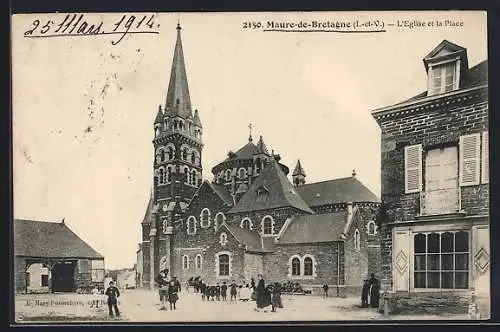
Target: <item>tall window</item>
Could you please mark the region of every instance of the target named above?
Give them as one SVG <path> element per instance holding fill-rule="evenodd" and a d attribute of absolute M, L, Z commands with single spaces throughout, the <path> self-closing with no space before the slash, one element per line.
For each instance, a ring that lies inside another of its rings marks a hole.
<path fill-rule="evenodd" d="M 174 149 L 172 147 L 168 147 L 167 153 L 168 157 L 169 161 L 170 160 L 174 159 Z"/>
<path fill-rule="evenodd" d="M 169 167 L 167 167 L 166 176 L 166 181 L 167 183 L 172 182 L 172 169 L 169 165 Z"/>
<path fill-rule="evenodd" d="M 271 217 L 270 216 L 266 216 L 262 221 L 262 234 L 267 235 L 272 235 L 273 233 L 273 221 Z"/>
<path fill-rule="evenodd" d="M 182 160 L 187 160 L 188 150 L 187 148 L 183 148 L 182 153 Z"/>
<path fill-rule="evenodd" d="M 430 95 L 448 92 L 454 90 L 458 87 L 456 73 L 456 62 L 452 61 L 444 64 L 438 65 L 431 67 L 430 74 Z"/>
<path fill-rule="evenodd" d="M 201 220 L 201 226 L 204 227 L 209 227 L 210 223 L 210 211 L 208 208 L 204 208 L 201 212 L 200 216 Z"/>
<path fill-rule="evenodd" d="M 305 257 L 304 260 L 304 275 L 307 276 L 312 276 L 313 274 L 313 262 L 311 257 Z"/>
<path fill-rule="evenodd" d="M 370 220 L 367 224 L 367 234 L 370 235 L 376 235 L 377 233 L 376 228 L 377 230 L 377 227 L 374 220 Z"/>
<path fill-rule="evenodd" d="M 231 179 L 231 171 L 229 168 L 227 171 L 226 169 L 225 176 L 225 180 L 228 181 Z"/>
<path fill-rule="evenodd" d="M 196 255 L 195 261 L 195 265 L 196 269 L 201 269 L 202 267 L 202 257 L 199 253 L 198 255 Z"/>
<path fill-rule="evenodd" d="M 182 263 L 183 269 L 188 269 L 189 267 L 189 257 L 186 255 L 185 254 L 182 258 Z"/>
<path fill-rule="evenodd" d="M 162 148 L 160 151 L 160 160 L 161 162 L 165 161 L 165 152 Z"/>
<path fill-rule="evenodd" d="M 218 256 L 219 272 L 219 276 L 229 276 L 229 266 L 230 268 L 229 255 L 227 254 L 221 254 Z"/>
<path fill-rule="evenodd" d="M 186 183 L 188 183 L 189 179 L 189 171 L 187 167 L 185 167 L 183 173 L 183 181 Z"/>
<path fill-rule="evenodd" d="M 196 218 L 194 216 L 190 216 L 187 220 L 187 233 L 191 235 L 196 233 Z"/>
<path fill-rule="evenodd" d="M 215 228 L 217 228 L 224 222 L 225 218 L 224 214 L 222 212 L 218 212 L 216 215 L 215 220 Z"/>
<path fill-rule="evenodd" d="M 192 170 L 191 175 L 191 181 L 192 185 L 196 185 L 197 183 L 197 179 L 196 170 Z"/>
<path fill-rule="evenodd" d="M 163 168 L 160 168 L 159 170 L 159 174 L 158 178 L 159 184 L 163 184 L 164 182 L 164 172 Z"/>
<path fill-rule="evenodd" d="M 425 214 L 430 214 L 451 213 L 459 210 L 458 161 L 458 146 L 447 147 L 429 150 L 427 151 L 425 161 L 425 198 L 423 202 L 422 209 Z"/>
<path fill-rule="evenodd" d="M 194 150 L 191 155 L 191 163 L 194 164 L 196 163 L 196 153 Z"/>
<path fill-rule="evenodd" d="M 292 267 L 292 275 L 295 276 L 300 276 L 300 259 L 296 257 L 294 258 L 293 258 L 291 263 Z"/>
<path fill-rule="evenodd" d="M 414 287 L 419 288 L 442 289 L 466 289 L 470 286 L 468 282 L 469 276 L 469 234 L 465 231 L 457 231 L 459 232 L 425 233 L 419 233 L 414 236 Z"/>
<path fill-rule="evenodd" d="M 358 229 L 356 229 L 354 233 L 354 248 L 356 251 L 360 251 L 360 233 Z"/>
<path fill-rule="evenodd" d="M 246 170 L 243 168 L 242 167 L 239 171 L 239 179 L 246 179 L 247 175 Z"/>

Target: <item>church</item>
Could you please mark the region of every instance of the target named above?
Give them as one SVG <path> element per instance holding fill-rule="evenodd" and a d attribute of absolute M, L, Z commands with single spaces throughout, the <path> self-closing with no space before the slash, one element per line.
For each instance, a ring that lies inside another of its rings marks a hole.
<path fill-rule="evenodd" d="M 137 253 L 137 286 L 155 289 L 154 277 L 164 268 L 168 268 L 171 275 L 182 281 L 199 276 L 208 283 L 248 282 L 261 273 L 267 282 L 296 282 L 316 294 L 326 282 L 337 296 L 350 292 L 359 293 L 363 282 L 372 272 L 377 275 L 380 264 L 380 241 L 377 229 L 380 199 L 356 178 L 355 171 L 348 177 L 307 184 L 304 167 L 298 159 L 291 176 L 289 167 L 281 163 L 280 155 L 266 145 L 263 136 L 254 139 L 250 133 L 248 140 L 227 153 L 227 158 L 211 168 L 211 180 L 205 180 L 202 167 L 203 127 L 198 110 L 192 108 L 181 40 L 181 28 L 179 24 L 165 105 L 159 106 L 154 122 L 154 143 L 153 188 L 142 224 L 142 238 Z"/>

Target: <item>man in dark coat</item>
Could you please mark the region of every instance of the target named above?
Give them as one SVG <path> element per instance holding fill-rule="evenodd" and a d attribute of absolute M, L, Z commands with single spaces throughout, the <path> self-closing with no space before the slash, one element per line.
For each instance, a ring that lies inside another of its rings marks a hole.
<path fill-rule="evenodd" d="M 173 277 L 171 281 L 170 282 L 168 289 L 168 300 L 170 304 L 170 309 L 173 310 L 177 309 L 176 308 L 176 303 L 179 298 L 178 295 L 179 290 L 180 292 L 181 286 L 176 277 Z"/>
<path fill-rule="evenodd" d="M 368 307 L 368 301 L 370 289 L 370 285 L 371 286 L 368 279 L 366 279 L 365 281 L 364 279 L 364 284 L 363 284 L 361 297 L 362 307 L 364 308 Z"/>
<path fill-rule="evenodd" d="M 109 285 L 108 289 L 107 287 L 105 294 L 109 297 L 107 302 L 109 311 L 109 316 L 113 317 L 114 315 L 115 314 L 119 318 L 120 314 L 117 304 L 117 299 L 120 295 L 118 288 L 114 286 L 114 282 L 110 280 Z M 114 313 L 113 315 L 113 310 L 114 308 Z"/>
<path fill-rule="evenodd" d="M 228 289 L 226 282 L 224 281 L 221 287 L 221 296 L 223 301 L 226 301 L 227 299 L 227 287 Z"/>
<path fill-rule="evenodd" d="M 216 294 L 216 300 L 219 301 L 220 301 L 221 289 L 220 285 L 219 284 L 218 282 L 215 287 L 216 287 L 216 291 L 215 296 Z"/>
<path fill-rule="evenodd" d="M 237 292 L 237 286 L 235 282 L 235 280 L 233 280 L 231 285 L 230 286 L 230 300 L 232 301 L 234 297 L 234 300 L 236 300 Z"/>
<path fill-rule="evenodd" d="M 369 281 L 370 287 L 370 293 L 369 291 L 370 297 L 370 306 L 373 308 L 379 308 L 380 286 L 379 280 L 375 277 L 373 273 L 371 273 L 371 277 Z"/>
<path fill-rule="evenodd" d="M 199 285 L 199 289 L 201 293 L 202 299 L 204 302 L 206 298 L 206 294 L 207 286 L 203 280 L 200 280 L 199 283 L 200 283 Z"/>

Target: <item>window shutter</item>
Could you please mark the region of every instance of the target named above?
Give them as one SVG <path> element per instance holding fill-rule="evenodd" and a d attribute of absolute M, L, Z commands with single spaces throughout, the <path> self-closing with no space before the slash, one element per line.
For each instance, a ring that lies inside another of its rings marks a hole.
<path fill-rule="evenodd" d="M 422 144 L 417 144 L 419 145 L 414 145 L 405 147 L 405 193 L 413 193 L 421 191 L 422 183 Z"/>
<path fill-rule="evenodd" d="M 479 181 L 480 155 L 480 135 L 478 132 L 477 134 L 465 135 L 460 137 L 460 186 L 478 185 Z"/>
<path fill-rule="evenodd" d="M 489 181 L 489 146 L 488 135 L 488 131 L 482 133 L 482 178 L 481 182 L 484 183 L 488 183 Z"/>

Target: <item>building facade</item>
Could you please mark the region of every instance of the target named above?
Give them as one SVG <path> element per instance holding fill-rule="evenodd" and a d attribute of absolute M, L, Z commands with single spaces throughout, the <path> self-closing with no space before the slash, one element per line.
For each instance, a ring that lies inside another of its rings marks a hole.
<path fill-rule="evenodd" d="M 298 160 L 289 180 L 290 168 L 280 162 L 281 157 L 267 147 L 262 136 L 255 142 L 251 133 L 241 148 L 227 153 L 227 157 L 211 169 L 212 180 L 203 180 L 202 160 L 203 144 L 203 127 L 197 110 L 192 110 L 181 39 L 181 29 L 178 25 L 170 80 L 165 104 L 159 107 L 154 123 L 154 143 L 155 153 L 153 190 L 142 224 L 142 241 L 139 246 L 138 259 L 142 264 L 141 284 L 145 287 L 155 288 L 154 279 L 161 269 L 168 268 L 171 274 L 183 280 L 198 276 L 210 283 L 221 282 L 247 282 L 261 273 L 270 281 L 294 280 L 316 291 L 325 283 L 336 286 L 339 294 L 349 291 L 360 292 L 363 280 L 370 272 L 377 273 L 380 266 L 378 224 L 377 215 L 381 200 L 356 178 L 355 171 L 350 177 L 309 184 L 302 164 Z"/>
<path fill-rule="evenodd" d="M 14 278 L 15 292 L 20 293 L 76 292 L 89 292 L 96 287 L 102 290 L 104 286 L 104 257 L 93 249 L 73 232 L 69 228 L 63 221 L 62 223 L 14 219 Z"/>
<path fill-rule="evenodd" d="M 490 273 L 488 121 L 488 102 L 487 61 L 482 62 L 469 68 L 466 49 L 444 40 L 422 60 L 428 77 L 427 91 L 401 103 L 373 111 L 373 116 L 381 128 L 382 214 L 381 222 L 382 276 L 383 289 L 388 290 L 392 310 L 400 312 L 406 310 L 446 310 L 459 313 L 467 312 L 473 296 L 482 314 L 489 315 Z"/>

